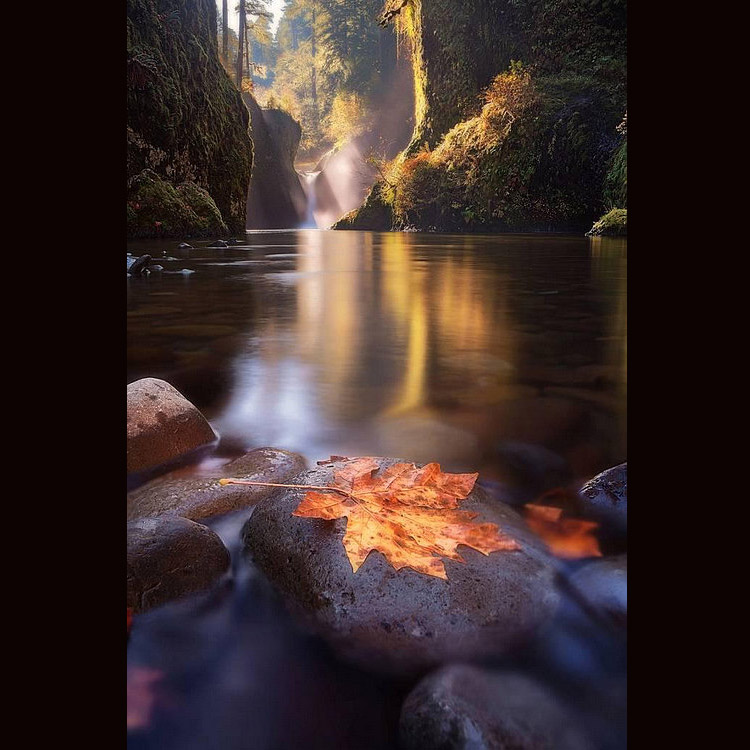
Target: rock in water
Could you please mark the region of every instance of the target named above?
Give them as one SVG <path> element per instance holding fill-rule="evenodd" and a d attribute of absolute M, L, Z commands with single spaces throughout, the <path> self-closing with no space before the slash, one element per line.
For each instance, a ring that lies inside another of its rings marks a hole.
<path fill-rule="evenodd" d="M 402 708 L 400 723 L 400 746 L 406 750 L 545 750 L 593 750 L 593 744 L 575 724 L 554 695 L 529 677 L 514 673 L 497 673 L 466 665 L 450 665 L 428 676 L 409 694 Z"/>
<path fill-rule="evenodd" d="M 625 462 L 599 474 L 584 485 L 579 492 L 582 505 L 586 514 L 622 536 L 627 534 L 627 463 Z"/>
<path fill-rule="evenodd" d="M 467 563 L 445 560 L 448 581 L 405 568 L 396 572 L 379 552 L 371 552 L 355 575 L 342 544 L 347 519 L 331 521 L 292 516 L 305 490 L 277 490 L 258 505 L 243 529 L 243 538 L 256 563 L 283 594 L 289 607 L 340 651 L 343 656 L 368 669 L 410 677 L 446 661 L 504 655 L 531 636 L 555 609 L 559 597 L 553 585 L 554 565 L 540 540 L 528 530 L 521 517 L 509 507 L 491 499 L 477 486 L 459 507 L 480 513 L 478 520 L 492 522 L 523 545 L 523 549 L 484 554 L 464 546 L 459 549 Z M 295 484 L 330 485 L 335 465 L 327 465 L 302 473 L 293 480 Z M 381 469 L 397 462 L 393 459 L 376 459 Z"/>
<path fill-rule="evenodd" d="M 306 468 L 306 461 L 297 454 L 271 448 L 262 448 L 252 451 L 207 475 L 188 477 L 160 477 L 142 486 L 128 496 L 127 507 L 128 520 L 165 514 L 177 515 L 194 520 L 204 519 L 254 505 L 271 493 L 273 488 L 242 485 L 219 485 L 219 478 L 229 477 L 276 483 L 286 482 Z"/>
<path fill-rule="evenodd" d="M 138 519 L 127 524 L 127 606 L 137 613 L 152 608 L 172 599 L 207 588 L 229 568 L 230 555 L 219 537 L 207 527 L 179 517 Z"/>
<path fill-rule="evenodd" d="M 127 259 L 127 273 L 134 275 L 139 275 L 147 268 L 152 258 L 149 254 L 144 254 L 137 258 L 129 257 Z"/>
<path fill-rule="evenodd" d="M 599 610 L 604 612 L 617 622 L 623 625 L 627 625 L 627 555 L 619 555 L 605 558 L 586 564 L 571 577 L 571 582 L 591 604 Z"/>
<path fill-rule="evenodd" d="M 188 243 L 184 242 L 183 242 L 178 245 L 178 249 L 193 249 L 193 246 Z"/>
<path fill-rule="evenodd" d="M 127 473 L 146 471 L 216 440 L 217 436 L 202 414 L 178 391 L 167 382 L 153 378 L 145 378 L 127 385 Z"/>

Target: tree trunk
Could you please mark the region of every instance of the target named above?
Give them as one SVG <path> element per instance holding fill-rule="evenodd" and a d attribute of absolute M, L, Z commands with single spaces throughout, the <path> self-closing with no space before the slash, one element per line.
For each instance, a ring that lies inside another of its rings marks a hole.
<path fill-rule="evenodd" d="M 312 68 L 311 75 L 311 94 L 313 105 L 313 126 L 317 135 L 319 122 L 317 88 L 317 77 L 315 61 L 316 51 L 316 8 L 313 3 L 312 8 L 311 26 L 312 30 L 311 35 Z"/>
<path fill-rule="evenodd" d="M 240 0 L 239 5 L 239 21 L 238 44 L 236 67 L 236 84 L 238 89 L 242 91 L 243 61 L 245 36 L 246 32 L 245 26 L 246 20 L 246 0 Z"/>
<path fill-rule="evenodd" d="M 229 64 L 228 57 L 228 0 L 222 0 L 222 57 L 226 64 Z"/>

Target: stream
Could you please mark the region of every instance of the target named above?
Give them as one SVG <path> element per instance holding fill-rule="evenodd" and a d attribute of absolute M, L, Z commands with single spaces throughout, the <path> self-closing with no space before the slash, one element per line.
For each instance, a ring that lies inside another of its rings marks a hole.
<path fill-rule="evenodd" d="M 454 235 L 303 230 L 248 232 L 243 245 L 211 250 L 205 241 L 193 241 L 193 249 L 177 249 L 178 241 L 129 241 L 129 253 L 149 253 L 165 270 L 128 279 L 127 383 L 143 377 L 164 378 L 204 412 L 221 439 L 215 453 L 186 473 L 226 462 L 252 448 L 268 446 L 299 452 L 312 464 L 331 455 L 384 455 L 417 462 L 439 461 L 445 471 L 478 471 L 483 487 L 517 506 L 557 487 L 575 489 L 598 472 L 626 460 L 627 308 L 627 240 L 557 235 Z M 399 709 L 413 683 L 401 683 L 343 664 L 322 642 L 302 630 L 285 612 L 267 580 L 244 556 L 238 535 L 252 508 L 206 522 L 222 539 L 233 557 L 230 573 L 212 590 L 137 615 L 128 642 L 128 746 L 166 750 L 328 748 L 360 750 L 397 748 Z M 498 666 L 523 669 L 549 686 L 588 727 L 598 749 L 625 749 L 625 640 L 592 620 L 567 597 L 547 637 Z"/>

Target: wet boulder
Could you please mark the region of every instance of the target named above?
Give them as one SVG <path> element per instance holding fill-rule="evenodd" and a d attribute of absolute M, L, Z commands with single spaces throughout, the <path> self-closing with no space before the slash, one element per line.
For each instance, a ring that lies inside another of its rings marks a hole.
<path fill-rule="evenodd" d="M 503 655 L 527 640 L 555 609 L 559 598 L 553 584 L 554 566 L 542 542 L 530 532 L 518 514 L 508 506 L 489 498 L 483 489 L 475 487 L 460 508 L 478 513 L 477 522 L 493 522 L 522 545 L 521 549 L 500 551 L 485 555 L 464 545 L 458 548 L 466 563 L 445 560 L 448 581 L 404 568 L 397 572 L 378 551 L 372 551 L 355 575 L 342 545 L 347 519 L 324 520 L 292 516 L 305 491 L 280 489 L 259 503 L 243 530 L 243 539 L 254 560 L 281 593 L 291 611 L 336 648 L 343 657 L 368 669 L 395 675 L 414 676 L 443 662 Z M 323 486 L 332 482 L 335 464 L 309 470 L 293 479 L 296 484 Z M 376 459 L 381 469 L 395 463 L 396 459 Z"/>
<path fill-rule="evenodd" d="M 406 750 L 509 750 L 593 750 L 594 746 L 557 698 L 545 687 L 523 674 L 494 672 L 467 665 L 449 665 L 431 674 L 419 683 L 405 700 L 401 713 L 399 730 L 400 746 Z"/>
<path fill-rule="evenodd" d="M 229 569 L 230 555 L 219 537 L 207 527 L 179 517 L 162 517 L 134 520 L 127 524 L 127 606 L 137 613 L 141 612 L 176 598 L 205 589 Z"/>
<path fill-rule="evenodd" d="M 186 242 L 183 242 L 178 245 L 178 249 L 193 249 L 193 246 Z"/>
<path fill-rule="evenodd" d="M 129 384 L 127 388 L 127 470 L 129 474 L 146 471 L 177 458 L 217 439 L 216 434 L 199 410 L 168 382 L 153 378 L 145 378 Z"/>
<path fill-rule="evenodd" d="M 627 555 L 619 555 L 601 559 L 587 564 L 577 571 L 571 578 L 571 582 L 576 588 L 598 611 L 602 612 L 615 621 L 623 625 L 627 625 Z"/>
<path fill-rule="evenodd" d="M 147 269 L 152 258 L 150 254 L 144 254 L 136 258 L 131 256 L 127 256 L 127 272 L 131 275 L 140 275 Z"/>
<path fill-rule="evenodd" d="M 209 473 L 198 476 L 174 476 L 166 475 L 153 480 L 128 495 L 127 504 L 127 518 L 132 519 L 170 514 L 196 520 L 218 515 L 254 505 L 273 492 L 273 488 L 242 485 L 219 485 L 219 478 L 228 477 L 275 483 L 286 482 L 306 468 L 306 461 L 298 454 L 271 448 L 259 448 Z"/>
<path fill-rule="evenodd" d="M 596 476 L 584 485 L 579 492 L 582 507 L 586 515 L 599 522 L 607 529 L 619 535 L 627 535 L 627 462 L 606 470 Z"/>

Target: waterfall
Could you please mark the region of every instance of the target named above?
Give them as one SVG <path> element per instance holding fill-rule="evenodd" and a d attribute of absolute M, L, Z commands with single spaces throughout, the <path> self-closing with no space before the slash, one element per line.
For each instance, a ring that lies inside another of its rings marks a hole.
<path fill-rule="evenodd" d="M 317 223 L 314 215 L 316 208 L 316 198 L 315 181 L 320 172 L 302 172 L 298 174 L 307 199 L 306 214 L 303 222 L 299 228 L 317 228 Z"/>

